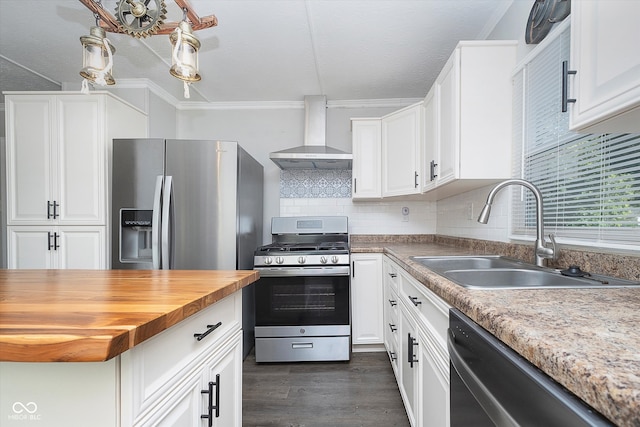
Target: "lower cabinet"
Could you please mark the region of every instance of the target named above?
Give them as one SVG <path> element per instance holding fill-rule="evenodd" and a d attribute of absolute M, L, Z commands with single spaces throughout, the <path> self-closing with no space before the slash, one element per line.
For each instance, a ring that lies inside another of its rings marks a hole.
<path fill-rule="evenodd" d="M 105 226 L 8 226 L 7 230 L 8 250 L 8 268 L 13 269 L 105 269 L 106 252 Z"/>
<path fill-rule="evenodd" d="M 49 427 L 140 427 L 144 426 L 217 427 L 240 427 L 242 415 L 242 332 L 241 327 L 242 291 L 230 295 L 116 357 L 105 362 L 67 363 L 28 363 L 0 362 L 0 415 L 3 427 L 24 426 L 26 421 Z"/>
<path fill-rule="evenodd" d="M 390 356 L 400 391 L 411 426 L 416 427 L 444 427 L 449 425 L 449 358 L 446 343 L 449 305 L 413 277 L 387 256 L 383 257 L 383 277 L 385 297 L 384 322 L 395 326 L 397 331 L 385 333 L 385 345 Z M 391 354 L 398 358 L 395 361 Z"/>
<path fill-rule="evenodd" d="M 153 410 L 150 414 L 136 422 L 134 426 L 162 427 L 167 426 L 214 426 L 218 427 L 241 426 L 242 348 L 242 335 L 239 331 L 227 345 L 219 349 L 199 366 L 174 389 L 169 392 L 158 404 L 157 410 Z"/>
<path fill-rule="evenodd" d="M 371 350 L 375 347 L 382 349 L 383 339 L 383 304 L 382 267 L 382 253 L 360 253 L 351 255 L 352 264 L 351 273 L 352 328 L 352 342 L 354 351 L 363 350 Z"/>

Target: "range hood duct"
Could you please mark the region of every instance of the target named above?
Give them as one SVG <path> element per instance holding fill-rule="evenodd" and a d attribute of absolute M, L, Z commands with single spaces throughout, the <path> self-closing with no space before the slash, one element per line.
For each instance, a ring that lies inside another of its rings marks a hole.
<path fill-rule="evenodd" d="M 316 96 L 305 96 L 304 100 L 305 106 L 305 126 L 304 145 L 288 149 L 270 153 L 270 159 L 282 169 L 352 169 L 352 154 L 330 147 L 326 146 L 326 97 L 322 95 Z"/>

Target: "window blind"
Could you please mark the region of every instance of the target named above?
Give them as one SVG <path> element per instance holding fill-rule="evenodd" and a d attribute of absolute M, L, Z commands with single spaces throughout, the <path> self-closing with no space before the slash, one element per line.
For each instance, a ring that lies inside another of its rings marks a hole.
<path fill-rule="evenodd" d="M 514 78 L 514 176 L 530 181 L 538 187 L 543 194 L 545 233 L 552 233 L 565 242 L 594 246 L 634 249 L 640 249 L 640 134 L 580 134 L 569 131 L 569 113 L 562 113 L 560 108 L 562 84 L 561 69 L 562 60 L 569 60 L 570 38 L 569 26 L 567 25 L 545 45 L 538 46 L 539 51 L 519 69 Z M 513 187 L 511 234 L 514 239 L 535 236 L 535 200 L 530 191 Z"/>

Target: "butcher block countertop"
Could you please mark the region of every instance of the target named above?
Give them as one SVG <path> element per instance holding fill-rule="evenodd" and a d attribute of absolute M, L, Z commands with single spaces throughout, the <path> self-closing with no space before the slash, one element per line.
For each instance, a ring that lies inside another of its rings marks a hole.
<path fill-rule="evenodd" d="M 563 289 L 475 290 L 465 289 L 411 260 L 410 256 L 462 255 L 489 253 L 481 250 L 466 249 L 433 243 L 351 243 L 352 253 L 381 252 L 388 255 L 428 288 L 476 322 L 616 424 L 622 426 L 640 426 L 640 288 L 596 289 Z M 640 271 L 640 257 L 633 261 L 626 267 Z"/>
<path fill-rule="evenodd" d="M 33 362 L 96 362 L 110 359 L 257 280 L 260 275 L 255 271 L 225 271 L 203 270 L 192 271 L 170 270 L 0 270 L 0 361 Z"/>

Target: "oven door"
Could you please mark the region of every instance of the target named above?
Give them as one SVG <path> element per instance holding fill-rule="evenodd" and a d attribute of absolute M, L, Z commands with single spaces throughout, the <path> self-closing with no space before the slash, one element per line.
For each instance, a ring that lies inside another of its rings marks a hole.
<path fill-rule="evenodd" d="M 286 326 L 345 325 L 350 325 L 350 298 L 349 275 L 296 275 L 292 276 L 287 275 L 275 277 L 262 276 L 255 285 L 256 299 L 256 327 Z"/>

